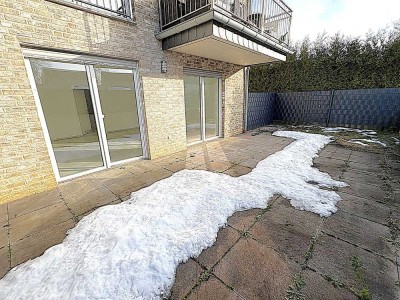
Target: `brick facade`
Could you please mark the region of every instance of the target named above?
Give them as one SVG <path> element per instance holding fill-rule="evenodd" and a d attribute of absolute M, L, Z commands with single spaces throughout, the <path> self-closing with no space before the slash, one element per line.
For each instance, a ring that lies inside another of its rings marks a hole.
<path fill-rule="evenodd" d="M 135 23 L 110 18 L 73 8 L 46 0 L 0 0 L 0 145 L 1 149 L 0 170 L 0 203 L 10 201 L 24 196 L 54 188 L 56 183 L 24 63 L 22 52 L 22 47 L 37 47 L 138 61 L 146 118 L 147 135 L 151 159 L 186 149 L 185 112 L 183 80 L 183 65 L 220 71 L 224 74 L 223 95 L 223 127 L 224 137 L 243 132 L 243 109 L 244 103 L 243 74 L 242 67 L 226 63 L 162 50 L 160 41 L 156 39 L 154 34 L 159 30 L 158 19 L 158 0 L 133 0 Z M 167 62 L 168 72 L 161 74 L 160 69 L 161 59 Z"/>

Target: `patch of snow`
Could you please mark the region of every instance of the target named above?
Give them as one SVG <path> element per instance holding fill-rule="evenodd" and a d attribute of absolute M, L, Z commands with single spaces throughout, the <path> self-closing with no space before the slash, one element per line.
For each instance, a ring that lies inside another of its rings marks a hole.
<path fill-rule="evenodd" d="M 395 144 L 398 145 L 400 144 L 400 140 L 395 137 L 392 137 L 392 139 L 393 139 Z"/>
<path fill-rule="evenodd" d="M 378 133 L 372 130 L 368 130 L 356 129 L 341 127 L 322 127 L 322 131 L 326 133 L 331 133 L 350 132 L 355 132 L 361 134 L 359 135 L 369 136 L 371 135 L 374 136 Z"/>
<path fill-rule="evenodd" d="M 364 146 L 370 146 L 367 144 L 363 143 L 360 141 L 349 140 L 348 142 L 355 144 L 358 144 Z"/>
<path fill-rule="evenodd" d="M 366 143 L 365 145 L 365 141 L 367 143 L 373 143 L 378 144 L 384 147 L 386 147 L 388 146 L 384 143 L 376 139 L 353 139 L 349 140 L 349 142 L 354 143 L 360 144 L 366 146 L 368 145 Z"/>
<path fill-rule="evenodd" d="M 326 217 L 337 211 L 336 204 L 341 198 L 336 192 L 318 188 L 320 187 L 344 187 L 346 183 L 333 180 L 327 173 L 323 173 L 312 167 L 313 159 L 322 148 L 331 141 L 328 136 L 289 131 L 274 132 L 275 136 L 297 139 L 281 151 L 270 156 L 258 163 L 257 167 L 248 174 L 236 178 L 228 175 L 196 170 L 184 170 L 139 191 L 132 193 L 130 200 L 117 205 L 111 205 L 100 208 L 85 217 L 71 230 L 63 242 L 47 250 L 42 256 L 27 262 L 11 270 L 0 282 L 0 299 L 31 299 L 35 298 L 58 299 L 158 299 L 167 295 L 174 281 L 175 271 L 179 264 L 199 255 L 202 250 L 214 244 L 219 229 L 225 225 L 227 220 L 234 212 L 254 208 L 265 208 L 273 194 L 280 194 L 289 199 L 291 204 L 297 209 L 310 211 Z M 314 185 L 306 182 L 313 182 L 319 185 Z"/>

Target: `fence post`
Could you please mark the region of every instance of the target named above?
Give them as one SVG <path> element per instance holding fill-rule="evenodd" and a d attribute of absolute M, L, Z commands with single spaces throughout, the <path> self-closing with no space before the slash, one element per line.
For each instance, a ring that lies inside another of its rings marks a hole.
<path fill-rule="evenodd" d="M 331 90 L 331 94 L 329 106 L 327 119 L 326 122 L 326 127 L 330 126 L 329 125 L 331 115 L 331 111 L 332 109 L 334 96 L 335 90 L 333 90 L 335 89 Z"/>

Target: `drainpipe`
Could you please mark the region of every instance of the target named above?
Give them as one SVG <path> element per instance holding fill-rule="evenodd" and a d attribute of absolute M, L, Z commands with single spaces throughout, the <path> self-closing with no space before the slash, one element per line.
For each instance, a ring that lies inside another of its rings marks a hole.
<path fill-rule="evenodd" d="M 246 67 L 244 67 L 244 96 L 245 100 L 244 109 L 244 131 L 247 131 L 248 123 L 248 97 L 249 93 L 248 88 L 249 90 L 249 77 L 250 67 L 248 66 Z"/>

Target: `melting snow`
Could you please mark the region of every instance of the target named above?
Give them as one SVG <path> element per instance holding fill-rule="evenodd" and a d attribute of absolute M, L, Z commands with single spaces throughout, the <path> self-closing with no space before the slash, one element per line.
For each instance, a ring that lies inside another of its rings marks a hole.
<path fill-rule="evenodd" d="M 273 194 L 280 194 L 290 199 L 290 203 L 296 208 L 313 212 L 327 217 L 337 210 L 335 206 L 341 197 L 333 191 L 322 189 L 306 182 L 316 182 L 321 186 L 334 187 L 345 186 L 345 183 L 333 180 L 329 175 L 312 167 L 312 160 L 323 147 L 330 142 L 330 138 L 325 136 L 289 131 L 280 131 L 273 135 L 297 139 L 293 143 L 262 161 L 257 166 L 252 172 L 237 178 L 205 171 L 184 170 L 139 191 L 132 194 L 131 199 L 121 204 L 102 207 L 82 219 L 70 232 L 62 243 L 49 249 L 40 257 L 25 263 L 11 270 L 0 282 L 0 299 L 30 299 L 35 298 L 60 299 L 158 299 L 167 294 L 174 281 L 175 271 L 178 264 L 198 255 L 206 248 L 214 243 L 219 229 L 225 225 L 227 218 L 237 211 L 255 208 L 265 208 Z"/>
<path fill-rule="evenodd" d="M 364 143 L 373 143 L 378 144 L 384 147 L 386 147 L 388 146 L 384 143 L 376 139 L 352 139 L 348 142 L 359 144 L 364 146 L 368 146 L 369 145 Z"/>
<path fill-rule="evenodd" d="M 371 130 L 354 129 L 350 128 L 340 127 L 323 127 L 322 130 L 323 132 L 327 133 L 331 133 L 350 132 L 355 132 L 365 136 L 369 136 L 372 135 L 374 136 L 378 134 L 375 131 Z"/>

